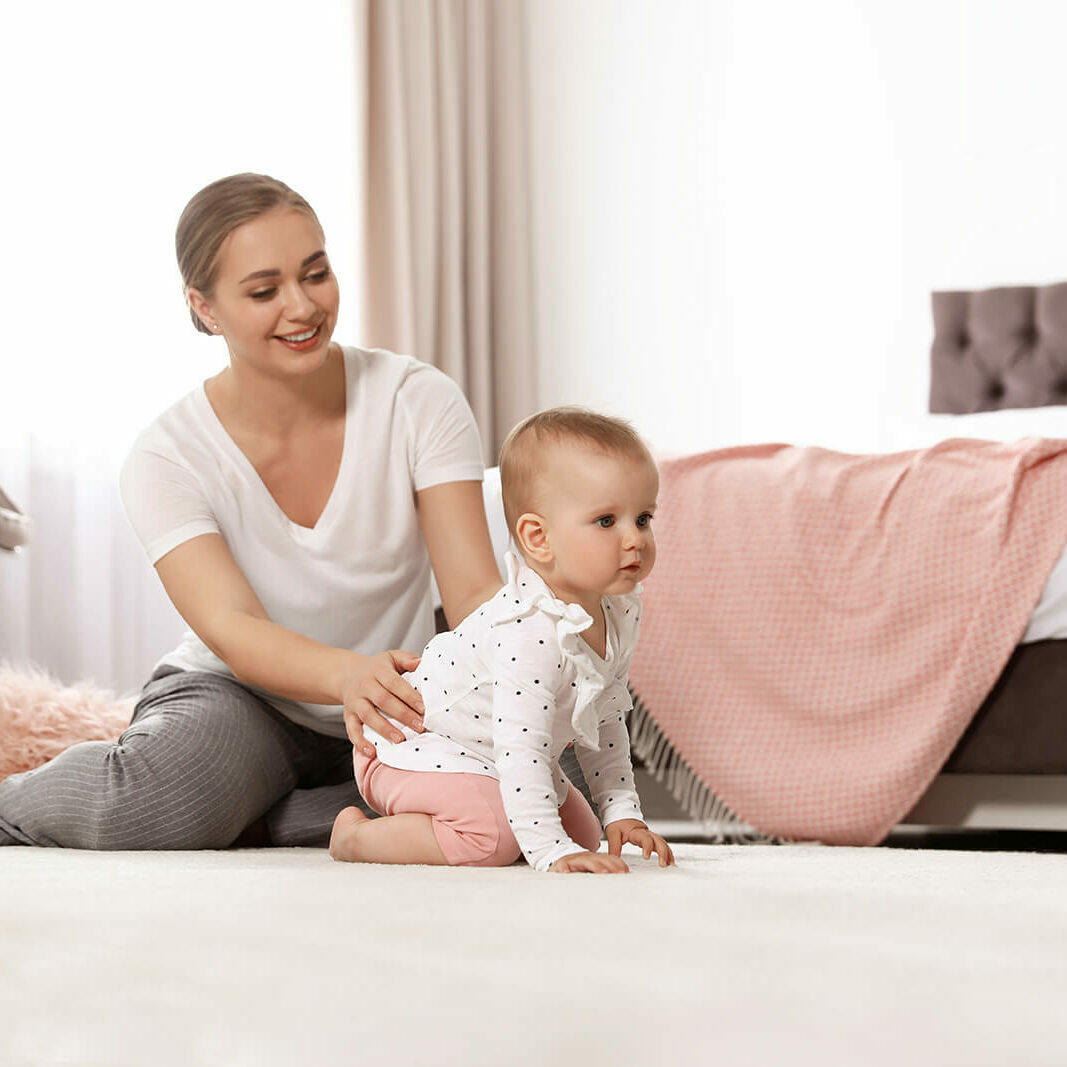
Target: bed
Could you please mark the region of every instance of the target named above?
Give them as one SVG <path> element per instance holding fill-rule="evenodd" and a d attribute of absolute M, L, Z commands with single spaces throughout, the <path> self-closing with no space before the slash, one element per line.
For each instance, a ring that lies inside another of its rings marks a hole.
<path fill-rule="evenodd" d="M 1051 640 L 1019 646 L 934 783 L 908 816 L 909 824 L 1067 831 L 1067 732 L 1063 725 L 1063 698 L 1067 691 L 1067 641 Z M 936 292 L 932 295 L 933 333 L 929 406 L 931 413 L 956 415 L 1067 404 L 1067 282 L 1052 285 L 1003 287 L 977 291 Z"/>
<path fill-rule="evenodd" d="M 1067 643 L 1056 630 L 1057 638 L 1019 645 L 968 708 L 966 727 L 936 774 L 900 820 L 900 827 L 1067 830 L 1067 734 L 1062 725 L 1062 699 L 1067 690 Z M 935 292 L 932 297 L 933 323 L 929 404 L 931 413 L 960 415 L 1067 403 L 1067 283 L 1045 286 L 1000 288 L 971 292 Z M 689 826 L 672 821 L 672 830 L 719 840 L 775 839 L 743 819 L 686 757 L 673 730 L 663 727 L 663 705 L 685 698 L 659 682 L 654 695 L 642 691 L 641 672 L 632 677 L 636 708 L 632 728 L 635 757 L 666 786 Z M 945 437 L 952 437 L 955 426 L 945 425 Z"/>

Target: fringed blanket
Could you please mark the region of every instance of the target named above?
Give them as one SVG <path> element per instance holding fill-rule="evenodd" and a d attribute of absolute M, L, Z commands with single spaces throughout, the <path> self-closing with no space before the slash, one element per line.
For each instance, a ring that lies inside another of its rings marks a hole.
<path fill-rule="evenodd" d="M 661 462 L 661 490 L 656 521 L 659 560 L 645 587 L 642 633 L 629 678 L 639 700 L 634 723 L 634 752 L 673 777 L 674 790 L 697 817 L 735 815 L 764 836 L 874 845 L 909 811 L 945 762 L 1016 646 L 1067 537 L 1067 441 L 1026 439 L 1012 444 L 954 439 L 922 451 L 866 456 L 776 445 L 737 448 Z"/>

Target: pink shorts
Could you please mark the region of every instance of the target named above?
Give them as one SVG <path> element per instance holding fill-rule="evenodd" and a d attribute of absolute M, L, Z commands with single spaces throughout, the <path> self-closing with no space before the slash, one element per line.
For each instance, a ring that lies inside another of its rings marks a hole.
<path fill-rule="evenodd" d="M 355 778 L 363 798 L 378 814 L 422 813 L 430 816 L 437 841 L 449 864 L 459 866 L 504 866 L 515 862 L 522 853 L 508 823 L 497 780 L 484 775 L 449 772 L 420 772 L 397 769 L 356 751 L 354 755 Z M 599 821 L 581 793 L 569 783 L 568 794 L 559 810 L 563 826 L 569 837 L 586 850 L 594 852 L 600 847 L 601 831 Z"/>

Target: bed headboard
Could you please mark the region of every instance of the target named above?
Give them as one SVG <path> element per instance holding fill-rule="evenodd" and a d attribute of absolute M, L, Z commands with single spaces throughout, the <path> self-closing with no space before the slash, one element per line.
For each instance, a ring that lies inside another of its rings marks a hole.
<path fill-rule="evenodd" d="M 1003 409 L 1067 404 L 1067 282 L 1039 287 L 1007 287 L 968 292 L 933 292 L 932 297 L 934 332 L 931 354 L 930 412 L 960 414 Z"/>

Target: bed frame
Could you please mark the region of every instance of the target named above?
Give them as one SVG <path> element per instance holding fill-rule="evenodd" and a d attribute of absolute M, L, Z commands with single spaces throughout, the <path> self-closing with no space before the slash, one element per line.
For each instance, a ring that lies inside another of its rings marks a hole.
<path fill-rule="evenodd" d="M 1064 697 L 1067 693 L 1067 642 L 1049 641 L 1019 648 L 945 768 L 903 822 L 913 825 L 994 829 L 1067 830 L 1067 731 L 1064 727 Z M 1067 404 L 1067 282 L 1043 286 L 1015 286 L 973 291 L 945 291 L 932 293 L 933 325 L 929 408 L 932 413 L 956 414 Z"/>

